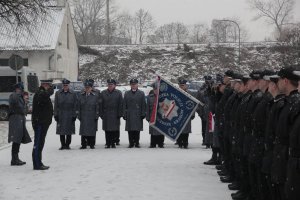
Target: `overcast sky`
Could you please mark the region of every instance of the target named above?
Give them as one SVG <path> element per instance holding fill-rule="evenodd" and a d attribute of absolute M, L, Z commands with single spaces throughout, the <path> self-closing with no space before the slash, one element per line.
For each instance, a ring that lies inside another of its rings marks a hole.
<path fill-rule="evenodd" d="M 249 32 L 248 36 L 249 41 L 262 41 L 264 38 L 269 37 L 274 28 L 266 23 L 261 19 L 257 21 L 252 21 L 255 16 L 255 12 L 249 9 L 249 5 L 247 4 L 247 0 L 115 0 L 116 4 L 121 11 L 126 11 L 132 14 L 139 9 L 142 8 L 150 12 L 155 20 L 157 25 L 160 25 L 171 22 L 182 22 L 186 24 L 192 24 L 200 22 L 210 26 L 212 19 L 233 18 L 240 18 L 242 22 L 242 26 L 246 28 Z M 296 3 L 293 14 L 293 22 L 300 21 L 300 0 L 295 0 Z"/>

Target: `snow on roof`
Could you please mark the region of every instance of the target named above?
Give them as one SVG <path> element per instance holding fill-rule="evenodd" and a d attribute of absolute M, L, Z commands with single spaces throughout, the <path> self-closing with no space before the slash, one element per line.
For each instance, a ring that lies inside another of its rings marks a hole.
<path fill-rule="evenodd" d="M 49 8 L 47 15 L 42 16 L 38 19 L 33 20 L 33 23 L 26 27 L 18 27 L 9 24 L 3 21 L 0 21 L 0 50 L 50 50 L 55 49 L 61 27 L 65 11 L 65 8 L 58 7 Z"/>

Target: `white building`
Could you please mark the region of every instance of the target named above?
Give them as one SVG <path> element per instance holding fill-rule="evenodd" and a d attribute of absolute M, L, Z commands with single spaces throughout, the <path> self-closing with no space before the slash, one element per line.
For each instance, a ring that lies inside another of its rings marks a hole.
<path fill-rule="evenodd" d="M 8 58 L 13 54 L 20 55 L 24 60 L 24 65 L 34 69 L 37 73 L 40 79 L 59 79 L 66 78 L 72 81 L 76 81 L 78 77 L 78 48 L 75 37 L 74 29 L 71 17 L 69 4 L 64 0 L 57 0 L 58 3 L 53 4 L 46 15 L 35 21 L 35 24 L 30 25 L 30 28 L 16 28 L 1 22 L 3 26 L 0 26 L 0 66 L 8 66 Z"/>

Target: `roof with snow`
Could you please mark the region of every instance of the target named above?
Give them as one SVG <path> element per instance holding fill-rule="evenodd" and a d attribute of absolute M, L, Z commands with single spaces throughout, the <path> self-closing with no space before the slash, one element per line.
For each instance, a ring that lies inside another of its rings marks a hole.
<path fill-rule="evenodd" d="M 28 26 L 24 27 L 18 27 L 11 25 L 6 22 L 0 21 L 0 50 L 51 50 L 56 48 L 56 45 L 63 20 L 65 12 L 65 8 L 61 7 L 53 7 L 48 10 L 47 14 L 42 16 L 38 19 L 34 19 L 32 23 Z"/>

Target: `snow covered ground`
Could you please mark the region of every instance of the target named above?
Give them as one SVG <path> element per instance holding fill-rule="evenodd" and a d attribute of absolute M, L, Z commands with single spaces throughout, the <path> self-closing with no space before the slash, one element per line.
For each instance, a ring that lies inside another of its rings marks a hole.
<path fill-rule="evenodd" d="M 193 132 L 190 136 L 190 149 L 178 149 L 171 140 L 166 139 L 166 148 L 162 149 L 148 149 L 149 141 L 148 126 L 145 121 L 144 132 L 141 133 L 141 148 L 127 149 L 128 141 L 127 132 L 124 131 L 124 122 L 122 122 L 121 133 L 121 145 L 114 149 L 104 149 L 104 136 L 103 131 L 99 131 L 97 136 L 96 149 L 79 150 L 80 144 L 80 136 L 74 135 L 70 150 L 59 151 L 60 144 L 59 138 L 55 133 L 55 122 L 49 129 L 44 150 L 43 161 L 45 165 L 50 165 L 49 171 L 36 171 L 32 170 L 32 163 L 31 159 L 32 143 L 21 146 L 20 158 L 28 163 L 25 166 L 17 167 L 10 167 L 10 147 L 0 149 L 0 199 L 7 200 L 42 200 L 88 200 L 92 199 L 99 200 L 101 199 L 110 200 L 122 199 L 127 200 L 197 200 L 201 199 L 218 200 L 223 200 L 230 199 L 230 192 L 227 188 L 227 184 L 221 183 L 214 167 L 203 165 L 203 162 L 209 159 L 211 155 L 211 151 L 204 148 L 201 144 L 202 139 L 201 134 L 201 120 L 197 116 L 193 122 Z M 0 134 L 7 134 L 7 130 L 1 129 Z M 79 124 L 77 120 L 76 126 L 78 132 Z M 99 121 L 99 126 L 101 129 L 101 121 Z"/>

